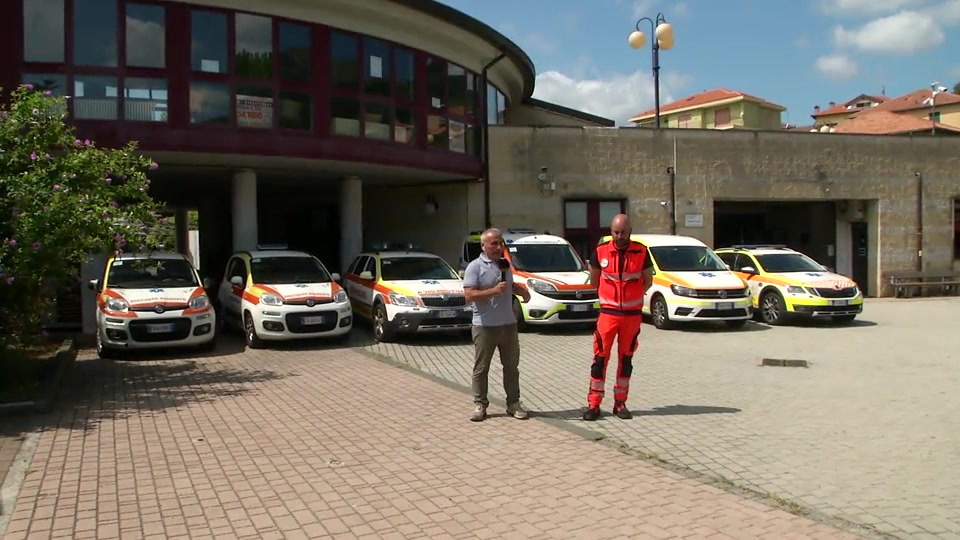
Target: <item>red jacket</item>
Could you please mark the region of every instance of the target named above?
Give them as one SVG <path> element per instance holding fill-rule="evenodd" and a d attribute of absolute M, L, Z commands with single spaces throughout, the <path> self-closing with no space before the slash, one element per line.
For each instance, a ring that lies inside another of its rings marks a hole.
<path fill-rule="evenodd" d="M 597 247 L 593 265 L 599 266 L 601 273 L 598 288 L 600 312 L 616 315 L 638 315 L 642 313 L 644 298 L 643 270 L 652 266 L 645 246 L 632 240 L 624 251 L 619 251 L 612 240 Z"/>

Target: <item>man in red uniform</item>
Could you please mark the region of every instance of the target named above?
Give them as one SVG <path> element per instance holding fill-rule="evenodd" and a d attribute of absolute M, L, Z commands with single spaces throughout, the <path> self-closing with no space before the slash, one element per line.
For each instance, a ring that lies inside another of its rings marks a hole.
<path fill-rule="evenodd" d="M 613 218 L 611 225 L 612 241 L 597 246 L 595 256 L 590 259 L 590 283 L 598 289 L 600 313 L 596 326 L 593 345 L 594 355 L 590 373 L 590 384 L 588 392 L 588 408 L 582 418 L 587 421 L 594 421 L 600 417 L 600 407 L 604 394 L 606 370 L 615 340 L 619 357 L 617 374 L 614 386 L 614 402 L 613 413 L 620 418 L 629 420 L 632 416 L 626 405 L 632 368 L 632 359 L 637 349 L 642 319 L 642 310 L 645 292 L 652 283 L 652 264 L 645 246 L 630 239 L 632 228 L 628 217 L 622 213 Z"/>

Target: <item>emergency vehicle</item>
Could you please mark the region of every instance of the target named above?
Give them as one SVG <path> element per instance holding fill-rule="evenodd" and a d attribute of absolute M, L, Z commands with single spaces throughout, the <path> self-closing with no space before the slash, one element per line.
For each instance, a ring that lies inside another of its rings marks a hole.
<path fill-rule="evenodd" d="M 217 298 L 217 303 L 224 326 L 243 330 L 249 348 L 262 348 L 270 341 L 325 337 L 347 338 L 352 328 L 352 311 L 347 294 L 337 282 L 340 278 L 339 274 L 329 272 L 318 258 L 308 253 L 286 249 L 282 247 L 259 246 L 257 250 L 238 252 L 229 259 Z"/>
<path fill-rule="evenodd" d="M 852 322 L 863 310 L 863 296 L 857 284 L 850 278 L 831 272 L 811 258 L 784 245 L 736 245 L 715 250 L 719 257 L 749 285 L 753 305 L 760 320 L 771 325 L 783 324 L 793 318 L 810 318 L 829 319 L 835 322 Z"/>
<path fill-rule="evenodd" d="M 344 281 L 354 312 L 371 323 L 375 338 L 380 342 L 394 341 L 399 335 L 427 332 L 468 331 L 472 327 L 473 307 L 466 305 L 462 279 L 446 261 L 433 253 L 425 252 L 413 245 L 379 244 L 357 256 L 349 266 Z"/>
<path fill-rule="evenodd" d="M 591 322 L 596 320 L 599 314 L 597 290 L 590 286 L 588 269 L 571 244 L 564 238 L 528 228 L 509 228 L 501 232 L 504 243 L 503 257 L 510 262 L 515 283 L 525 286 L 530 291 L 531 301 L 523 304 L 518 296 L 514 296 L 514 309 L 520 330 L 528 326 Z M 482 231 L 474 231 L 465 239 L 461 256 L 460 269 L 461 275 L 469 262 L 480 256 Z"/>
<path fill-rule="evenodd" d="M 110 257 L 106 262 L 101 278 L 88 281 L 88 287 L 96 293 L 96 348 L 99 358 L 110 358 L 125 350 L 170 347 L 202 347 L 211 348 L 215 345 L 216 315 L 195 268 L 184 255 L 177 253 L 122 253 Z"/>
<path fill-rule="evenodd" d="M 646 292 L 643 312 L 651 316 L 653 324 L 659 329 L 668 329 L 677 322 L 706 321 L 723 321 L 729 328 L 742 327 L 752 316 L 752 306 L 749 290 L 745 281 L 729 269 L 711 249 L 699 240 L 688 236 L 650 234 L 632 234 L 631 239 L 646 246 L 653 265 L 653 284 Z M 598 245 L 612 240 L 609 235 L 600 239 Z"/>

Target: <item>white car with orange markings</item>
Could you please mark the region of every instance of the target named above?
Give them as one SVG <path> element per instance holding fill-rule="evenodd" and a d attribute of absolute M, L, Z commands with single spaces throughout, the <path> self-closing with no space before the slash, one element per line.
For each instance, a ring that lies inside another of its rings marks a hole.
<path fill-rule="evenodd" d="M 122 253 L 109 258 L 106 262 L 102 277 L 89 282 L 88 287 L 97 293 L 96 330 L 96 347 L 99 358 L 111 358 L 126 350 L 172 347 L 213 347 L 215 343 L 216 315 L 195 268 L 184 255 L 177 253 Z"/>
<path fill-rule="evenodd" d="M 504 241 L 503 257 L 510 262 L 515 283 L 525 286 L 532 296 L 528 303 L 522 303 L 518 297 L 514 297 L 514 308 L 521 330 L 528 326 L 594 322 L 600 313 L 597 292 L 589 283 L 589 273 L 585 263 L 567 240 L 559 236 L 539 233 L 532 229 L 507 229 L 501 233 Z M 461 262 L 461 270 L 480 254 L 480 231 L 472 234 L 465 240 Z"/>
<path fill-rule="evenodd" d="M 799 318 L 828 319 L 836 323 L 850 323 L 863 311 L 863 296 L 856 282 L 848 277 L 832 272 L 811 258 L 784 245 L 739 245 L 715 250 L 721 259 L 750 286 L 753 305 L 759 318 L 767 324 L 777 325 Z"/>
<path fill-rule="evenodd" d="M 698 239 L 686 236 L 651 234 L 632 234 L 631 239 L 645 245 L 653 263 L 653 283 L 646 293 L 643 311 L 650 316 L 655 326 L 660 329 L 670 328 L 676 322 L 694 322 L 722 321 L 728 326 L 734 328 L 743 326 L 752 316 L 752 305 L 749 290 L 745 281 L 731 271 L 713 251 Z M 609 242 L 611 237 L 606 235 L 599 243 Z"/>
<path fill-rule="evenodd" d="M 317 257 L 305 252 L 282 249 L 261 249 L 235 253 L 228 262 L 216 301 L 224 326 L 242 329 L 249 348 L 263 348 L 268 341 L 274 341 L 329 337 L 347 339 L 351 331 L 353 315 L 348 296 L 337 282 L 341 276 L 330 272 Z"/>
<path fill-rule="evenodd" d="M 407 250 L 385 245 L 383 250 L 373 249 L 358 255 L 349 266 L 344 280 L 354 311 L 371 323 L 375 338 L 381 342 L 395 341 L 400 335 L 427 332 L 467 331 L 471 328 L 473 311 L 465 301 L 462 279 L 448 263 L 437 255 L 419 250 L 412 246 Z"/>

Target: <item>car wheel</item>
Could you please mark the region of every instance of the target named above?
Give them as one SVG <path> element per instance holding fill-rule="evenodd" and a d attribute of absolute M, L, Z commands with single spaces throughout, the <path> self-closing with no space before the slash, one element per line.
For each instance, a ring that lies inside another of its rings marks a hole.
<path fill-rule="evenodd" d="M 748 321 L 745 319 L 741 319 L 739 320 L 730 320 L 724 321 L 727 327 L 732 328 L 741 328 L 745 326 Z"/>
<path fill-rule="evenodd" d="M 769 290 L 762 295 L 760 299 L 760 314 L 762 321 L 769 325 L 780 325 L 784 323 L 785 314 L 783 304 L 783 299 L 779 292 L 775 290 Z"/>
<path fill-rule="evenodd" d="M 264 347 L 264 342 L 258 335 L 255 326 L 254 320 L 251 314 L 248 312 L 244 314 L 244 331 L 246 344 L 249 349 L 260 349 Z"/>
<path fill-rule="evenodd" d="M 529 326 L 526 322 L 525 317 L 520 300 L 514 295 L 513 302 L 513 309 L 517 323 L 518 331 L 523 332 L 529 329 Z"/>
<path fill-rule="evenodd" d="M 390 327 L 390 323 L 387 317 L 386 309 L 382 302 L 378 302 L 374 308 L 372 322 L 374 336 L 377 341 L 384 343 L 393 341 L 395 337 L 394 332 Z"/>
<path fill-rule="evenodd" d="M 662 295 L 658 294 L 653 299 L 650 310 L 653 323 L 656 328 L 664 330 L 669 329 L 672 325 L 669 316 L 669 309 L 667 304 Z"/>

